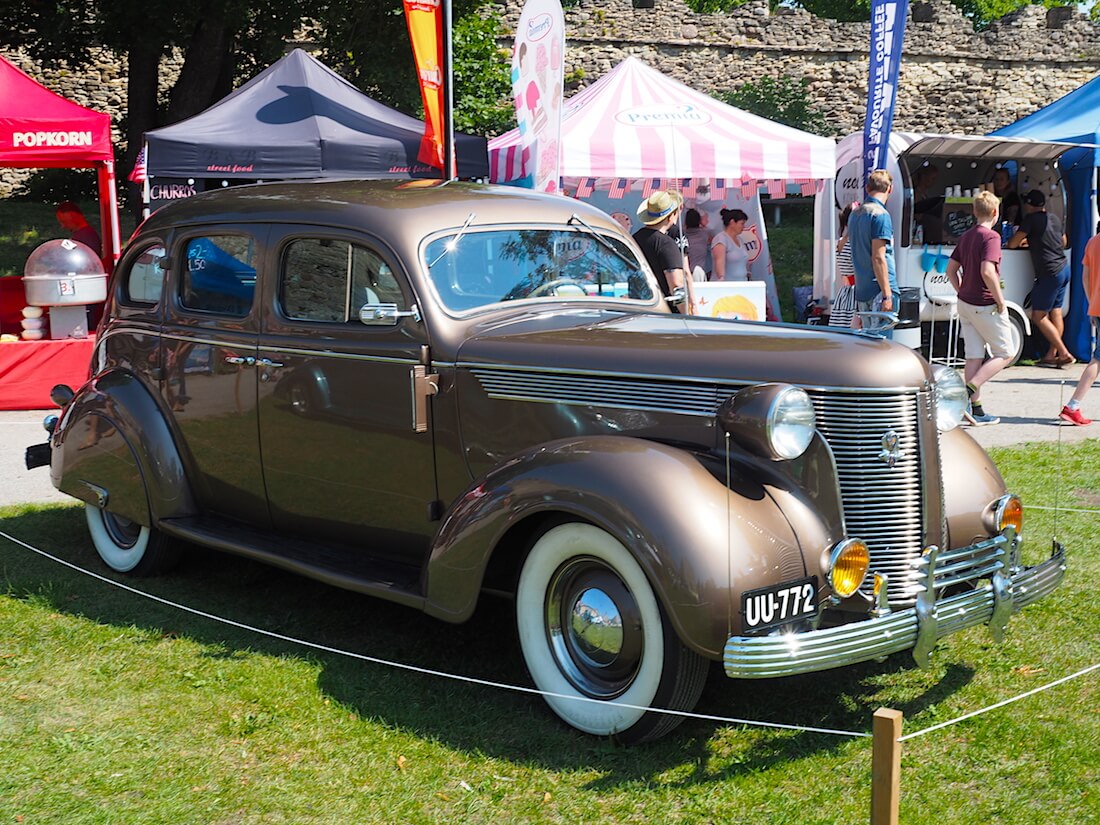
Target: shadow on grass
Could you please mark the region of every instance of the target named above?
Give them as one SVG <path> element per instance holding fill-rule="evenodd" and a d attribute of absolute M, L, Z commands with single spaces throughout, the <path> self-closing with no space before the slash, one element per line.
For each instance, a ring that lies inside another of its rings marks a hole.
<path fill-rule="evenodd" d="M 845 747 L 849 737 L 735 726 L 691 718 L 662 741 L 630 750 L 580 734 L 559 723 L 537 697 L 399 669 L 308 648 L 201 617 L 118 590 L 0 538 L 0 584 L 9 599 L 42 599 L 58 612 L 106 624 L 189 638 L 208 647 L 205 656 L 236 658 L 254 653 L 303 659 L 320 666 L 319 689 L 360 716 L 460 750 L 554 770 L 597 769 L 602 774 L 587 787 L 607 790 L 692 763 L 695 768 L 672 784 L 711 782 Z M 448 625 L 411 609 L 344 591 L 242 558 L 191 547 L 180 567 L 168 577 L 137 579 L 106 573 L 88 539 L 82 510 L 77 507 L 25 508 L 0 513 L 0 529 L 56 557 L 167 600 L 269 631 L 376 658 L 508 684 L 530 685 L 519 651 L 509 601 L 486 599 L 466 625 Z M 910 716 L 944 699 L 969 681 L 973 672 L 957 664 L 913 678 L 911 660 L 901 654 L 882 663 L 869 663 L 834 672 L 760 682 L 727 680 L 715 664 L 697 711 L 704 714 L 859 732 L 869 731 L 871 714 L 883 703 L 882 692 L 904 681 L 907 698 L 890 703 Z M 736 750 L 736 758 L 722 759 L 728 750 Z"/>

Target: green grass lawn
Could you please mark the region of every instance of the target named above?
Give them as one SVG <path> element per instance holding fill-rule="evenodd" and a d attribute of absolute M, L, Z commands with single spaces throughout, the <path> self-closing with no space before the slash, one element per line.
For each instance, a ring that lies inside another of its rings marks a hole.
<path fill-rule="evenodd" d="M 71 823 L 678 822 L 851 823 L 868 821 L 871 740 L 691 720 L 657 743 L 628 750 L 566 729 L 535 697 L 399 670 L 250 633 L 115 589 L 0 538 L 0 821 Z M 1049 444 L 995 451 L 1010 486 L 1025 495 L 1027 551 L 1034 561 L 1057 534 L 1071 549 L 1071 571 L 1059 592 L 1015 617 L 1001 646 L 978 627 L 940 642 L 929 670 L 920 671 L 904 655 L 839 671 L 761 683 L 729 681 L 715 668 L 698 709 L 700 713 L 867 732 L 874 710 L 884 705 L 905 711 L 907 733 L 1023 693 L 1098 662 L 1100 626 L 1094 587 L 1100 578 L 1100 521 L 1095 513 L 1038 509 L 1056 504 L 1079 511 L 1100 509 L 1100 439 L 1057 448 Z M 1087 823 L 1100 814 L 1100 676 L 1094 674 L 904 744 L 901 819 L 905 823 Z M 150 593 L 237 621 L 357 653 L 506 683 L 527 684 L 507 602 L 488 601 L 466 626 L 443 625 L 411 610 L 334 589 L 241 559 L 196 549 L 171 577 L 124 581 Z M 78 508 L 25 506 L 0 510 L 0 529 L 82 567 L 101 572 Z"/>

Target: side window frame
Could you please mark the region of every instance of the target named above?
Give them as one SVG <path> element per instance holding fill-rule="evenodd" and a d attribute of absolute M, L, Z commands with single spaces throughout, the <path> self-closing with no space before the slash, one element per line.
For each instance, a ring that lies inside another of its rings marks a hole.
<path fill-rule="evenodd" d="M 306 325 L 320 329 L 329 328 L 354 329 L 366 332 L 378 332 L 386 328 L 363 325 L 358 319 L 358 308 L 362 305 L 354 300 L 350 302 L 347 321 L 315 319 L 296 317 L 289 313 L 284 301 L 288 256 L 293 245 L 298 242 L 325 241 L 357 247 L 377 258 L 378 262 L 388 269 L 394 283 L 394 287 L 400 294 L 400 301 L 396 302 L 399 310 L 408 310 L 418 301 L 407 273 L 396 262 L 396 257 L 388 247 L 369 236 L 342 232 L 321 227 L 305 226 L 289 227 L 274 245 L 272 260 L 276 272 L 273 278 L 270 299 L 280 323 L 291 325 Z M 395 303 L 381 295 L 381 303 Z"/>
<path fill-rule="evenodd" d="M 111 293 L 118 306 L 127 310 L 135 310 L 144 314 L 156 314 L 165 301 L 166 290 L 170 281 L 170 243 L 166 238 L 158 237 L 142 238 L 140 246 L 129 248 L 112 275 L 114 287 Z M 131 275 L 143 256 L 159 247 L 163 252 L 158 268 L 161 273 L 159 294 L 155 301 L 139 300 L 133 297 L 131 289 Z"/>
<path fill-rule="evenodd" d="M 262 286 L 267 227 L 263 225 L 212 224 L 207 226 L 190 228 L 174 238 L 171 266 L 173 272 L 171 293 L 173 304 L 177 313 L 195 318 L 224 320 L 229 323 L 239 323 L 255 315 Z M 189 245 L 198 238 L 217 238 L 235 236 L 249 239 L 253 243 L 252 266 L 255 278 L 248 312 L 241 314 L 189 306 L 185 301 L 184 294 L 187 281 Z"/>

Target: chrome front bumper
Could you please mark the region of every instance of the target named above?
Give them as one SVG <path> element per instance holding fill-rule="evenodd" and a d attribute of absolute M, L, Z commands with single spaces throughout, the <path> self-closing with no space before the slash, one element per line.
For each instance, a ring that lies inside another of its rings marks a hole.
<path fill-rule="evenodd" d="M 926 584 L 914 607 L 826 629 L 755 637 L 730 637 L 726 643 L 723 659 L 726 674 L 732 678 L 769 678 L 814 672 L 876 659 L 900 651 L 911 650 L 918 664 L 925 667 L 937 639 L 979 624 L 988 624 L 995 639 L 1000 641 L 1010 616 L 1053 591 L 1063 579 L 1066 569 L 1064 546 L 1055 543 L 1050 559 L 1033 567 L 1012 569 L 1008 561 L 1014 536 L 992 539 L 1002 548 L 1003 570 L 1011 570 L 1010 574 L 999 571 L 978 588 L 936 601 L 932 584 L 937 580 L 936 563 L 938 552 L 934 547 L 923 558 L 921 575 Z"/>

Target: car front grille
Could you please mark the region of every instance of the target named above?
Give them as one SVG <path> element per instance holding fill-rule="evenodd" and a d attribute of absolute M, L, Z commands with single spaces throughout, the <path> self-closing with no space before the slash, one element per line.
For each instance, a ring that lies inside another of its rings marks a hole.
<path fill-rule="evenodd" d="M 807 389 L 815 407 L 818 428 L 833 450 L 841 489 L 847 535 L 867 541 L 871 555 L 871 570 L 888 575 L 888 595 L 892 605 L 912 605 L 916 597 L 914 562 L 923 552 L 923 464 L 921 458 L 920 421 L 920 395 L 916 392 L 877 395 Z"/>

